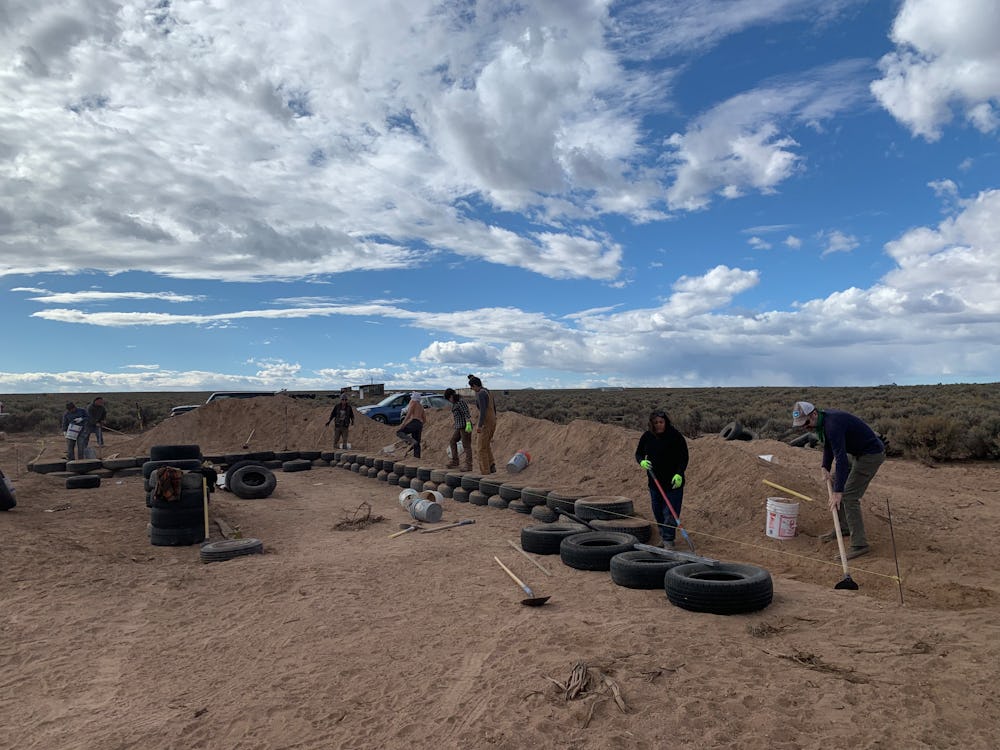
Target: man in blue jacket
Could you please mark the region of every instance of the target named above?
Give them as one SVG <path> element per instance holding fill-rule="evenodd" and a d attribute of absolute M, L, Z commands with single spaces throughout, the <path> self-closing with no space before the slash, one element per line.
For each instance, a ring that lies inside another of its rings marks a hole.
<path fill-rule="evenodd" d="M 851 536 L 851 545 L 847 552 L 847 558 L 855 558 L 868 553 L 870 548 L 866 537 L 860 501 L 885 458 L 885 446 L 872 429 L 858 417 L 847 412 L 833 409 L 818 410 L 810 402 L 798 401 L 793 406 L 793 427 L 805 427 L 815 432 L 823 447 L 822 470 L 826 481 L 832 483 L 829 507 L 838 513 L 842 534 Z M 833 531 L 820 537 L 824 541 L 833 541 L 837 532 Z M 830 474 L 835 461 L 835 472 Z"/>

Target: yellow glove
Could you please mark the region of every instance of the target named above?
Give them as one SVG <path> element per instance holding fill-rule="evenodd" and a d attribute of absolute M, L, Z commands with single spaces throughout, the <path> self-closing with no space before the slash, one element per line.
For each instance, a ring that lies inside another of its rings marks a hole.
<path fill-rule="evenodd" d="M 653 464 L 648 459 L 644 459 L 639 462 L 641 468 L 647 471 L 651 470 Z"/>
<path fill-rule="evenodd" d="M 469 421 L 467 421 L 465 427 L 465 431 L 470 434 L 473 430 L 472 423 Z"/>
<path fill-rule="evenodd" d="M 671 489 L 677 489 L 681 487 L 683 483 L 683 479 L 680 474 L 675 474 L 671 480 Z"/>

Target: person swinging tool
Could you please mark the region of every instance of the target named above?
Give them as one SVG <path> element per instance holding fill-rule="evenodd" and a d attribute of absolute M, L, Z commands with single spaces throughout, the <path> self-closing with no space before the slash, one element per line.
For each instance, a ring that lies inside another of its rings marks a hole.
<path fill-rule="evenodd" d="M 660 532 L 662 548 L 673 549 L 683 498 L 684 476 L 689 460 L 688 448 L 685 438 L 671 423 L 666 411 L 656 410 L 650 414 L 648 428 L 641 436 L 635 454 L 636 461 L 647 473 L 653 514 Z M 657 476 L 669 482 L 669 488 L 662 494 L 658 485 Z M 667 506 L 668 501 L 673 512 Z"/>

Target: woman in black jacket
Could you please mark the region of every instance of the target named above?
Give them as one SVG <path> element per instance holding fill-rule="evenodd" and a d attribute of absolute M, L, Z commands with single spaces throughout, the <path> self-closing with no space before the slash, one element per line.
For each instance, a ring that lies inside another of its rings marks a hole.
<path fill-rule="evenodd" d="M 677 523 L 667 507 L 654 479 L 658 479 L 676 515 L 680 518 L 683 496 L 684 474 L 688 465 L 689 455 L 685 438 L 671 423 L 665 411 L 657 410 L 651 413 L 647 430 L 641 437 L 635 454 L 636 460 L 647 473 L 653 515 L 658 525 L 663 547 L 669 549 L 674 547 Z"/>

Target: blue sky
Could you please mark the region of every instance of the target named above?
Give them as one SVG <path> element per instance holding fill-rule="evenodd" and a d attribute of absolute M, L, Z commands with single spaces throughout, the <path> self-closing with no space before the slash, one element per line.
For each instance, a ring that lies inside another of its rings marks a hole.
<path fill-rule="evenodd" d="M 284 388 L 329 389 L 375 381 L 394 387 L 460 387 L 472 371 L 493 387 L 870 385 L 997 381 L 1000 362 L 1000 5 L 994 0 L 704 0 L 481 2 L 470 0 L 239 0 L 5 0 L 0 10 L 0 308 L 4 323 L 0 392 L 73 392 Z"/>

